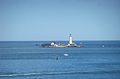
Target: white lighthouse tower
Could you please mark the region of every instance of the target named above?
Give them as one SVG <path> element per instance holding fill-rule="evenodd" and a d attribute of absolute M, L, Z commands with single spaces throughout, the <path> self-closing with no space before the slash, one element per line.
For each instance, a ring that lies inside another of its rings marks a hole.
<path fill-rule="evenodd" d="M 72 35 L 70 33 L 69 40 L 69 44 L 73 44 L 72 39 Z"/>

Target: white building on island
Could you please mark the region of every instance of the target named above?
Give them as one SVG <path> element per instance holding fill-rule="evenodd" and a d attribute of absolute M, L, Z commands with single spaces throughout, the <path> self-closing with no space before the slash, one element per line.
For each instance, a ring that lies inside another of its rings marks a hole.
<path fill-rule="evenodd" d="M 72 35 L 70 33 L 69 38 L 69 44 L 70 44 L 74 43 L 72 41 Z"/>
<path fill-rule="evenodd" d="M 69 42 L 67 46 L 70 47 L 76 47 L 78 45 L 74 43 L 73 40 L 71 33 L 69 36 Z"/>

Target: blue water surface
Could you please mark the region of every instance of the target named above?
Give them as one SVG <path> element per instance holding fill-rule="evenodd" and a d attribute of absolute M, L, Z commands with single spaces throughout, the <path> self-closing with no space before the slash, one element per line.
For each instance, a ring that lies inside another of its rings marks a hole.
<path fill-rule="evenodd" d="M 120 41 L 78 41 L 75 43 L 83 45 L 85 47 L 79 48 L 42 48 L 41 49 L 40 44 L 46 43 L 50 43 L 52 41 L 1 41 L 0 44 L 0 79 L 120 79 Z M 67 41 L 57 41 L 58 43 L 61 42 L 67 44 Z M 68 56 L 63 55 L 65 54 L 68 54 Z M 103 46 L 104 44 L 104 48 Z"/>

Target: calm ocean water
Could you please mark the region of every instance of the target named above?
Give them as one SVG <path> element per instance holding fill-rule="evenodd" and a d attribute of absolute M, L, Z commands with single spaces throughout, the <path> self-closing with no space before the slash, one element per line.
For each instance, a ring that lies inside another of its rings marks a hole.
<path fill-rule="evenodd" d="M 0 44 L 0 79 L 120 79 L 120 41 L 83 41 L 81 42 L 77 41 L 77 44 L 80 44 L 84 46 L 85 47 L 79 48 L 42 48 L 38 45 L 41 44 L 46 43 L 50 43 L 50 41 L 1 41 Z M 61 41 L 63 43 L 68 43 L 65 41 Z M 56 61 L 56 56 L 59 59 L 57 60 Z M 68 54 L 68 56 L 63 55 L 65 54 Z M 56 41 L 59 42 L 61 42 L 60 41 Z"/>

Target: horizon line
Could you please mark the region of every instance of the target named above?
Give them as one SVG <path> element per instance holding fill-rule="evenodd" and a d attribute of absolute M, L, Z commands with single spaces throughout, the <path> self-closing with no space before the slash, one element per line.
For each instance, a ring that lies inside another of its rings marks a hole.
<path fill-rule="evenodd" d="M 67 40 L 0 40 L 1 43 L 2 41 L 4 42 L 7 41 L 5 42 L 9 41 L 7 42 L 12 41 L 10 42 L 15 41 L 69 41 Z M 116 40 L 112 39 L 113 40 L 72 40 L 75 41 L 120 41 L 120 40 Z"/>

